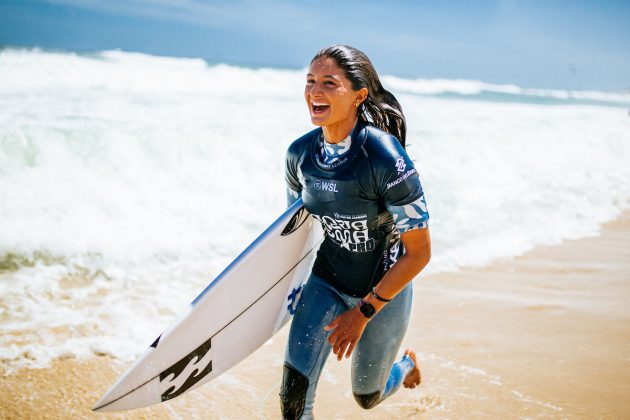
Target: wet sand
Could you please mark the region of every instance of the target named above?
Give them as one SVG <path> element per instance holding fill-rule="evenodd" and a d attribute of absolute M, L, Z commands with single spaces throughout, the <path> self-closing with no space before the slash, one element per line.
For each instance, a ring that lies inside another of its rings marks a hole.
<path fill-rule="evenodd" d="M 415 299 L 412 320 L 404 345 L 416 348 L 423 371 L 423 385 L 415 390 L 404 389 L 373 410 L 363 411 L 355 405 L 350 389 L 348 361 L 329 360 L 320 382 L 314 413 L 321 419 L 462 418 L 630 418 L 630 212 L 625 212 L 619 219 L 604 226 L 600 236 L 569 241 L 557 246 L 539 247 L 521 257 L 500 261 L 488 267 L 421 277 L 415 281 Z M 105 357 L 59 359 L 46 369 L 0 370 L 0 419 L 81 418 L 151 418 L 209 418 L 214 419 L 279 418 L 278 387 L 282 370 L 281 361 L 287 333 L 285 328 L 280 334 L 231 371 L 199 389 L 167 403 L 148 408 L 113 414 L 94 414 L 89 409 L 124 370 L 128 364 Z"/>

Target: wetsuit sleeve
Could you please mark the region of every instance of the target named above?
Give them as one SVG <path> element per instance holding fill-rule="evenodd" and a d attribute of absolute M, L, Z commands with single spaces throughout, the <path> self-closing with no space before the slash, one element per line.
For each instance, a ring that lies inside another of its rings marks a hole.
<path fill-rule="evenodd" d="M 386 153 L 381 155 L 378 180 L 380 180 L 379 190 L 387 208 L 391 213 L 397 228 L 402 233 L 414 229 L 424 228 L 428 226 L 429 215 L 424 194 L 418 173 L 413 163 L 405 151 L 397 142 L 386 148 Z"/>
<path fill-rule="evenodd" d="M 295 191 L 288 187 L 287 187 L 286 191 L 287 203 L 287 207 L 289 207 L 292 205 L 301 197 L 301 193 L 299 193 Z"/>
<path fill-rule="evenodd" d="M 298 175 L 298 163 L 299 159 L 295 144 L 290 146 L 285 159 L 285 178 L 287 190 L 287 206 L 291 206 L 301 195 L 302 187 Z"/>
<path fill-rule="evenodd" d="M 400 206 L 387 206 L 388 209 L 392 214 L 396 227 L 400 233 L 403 233 L 415 229 L 422 229 L 428 227 L 428 221 L 429 217 L 424 196 L 423 193 L 418 199 L 411 203 Z"/>

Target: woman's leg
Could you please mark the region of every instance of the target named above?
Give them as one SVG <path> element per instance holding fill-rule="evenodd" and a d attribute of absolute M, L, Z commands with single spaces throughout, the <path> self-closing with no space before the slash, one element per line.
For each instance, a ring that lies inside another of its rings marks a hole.
<path fill-rule="evenodd" d="M 315 275 L 311 275 L 304 288 L 296 312 L 292 321 L 286 353 L 282 384 L 280 394 L 283 419 L 311 419 L 317 383 L 322 369 L 331 349 L 330 345 L 327 341 L 328 333 L 323 328 L 342 312 L 348 309 L 343 300 L 331 286 Z"/>
<path fill-rule="evenodd" d="M 368 324 L 354 352 L 352 367 L 352 377 L 353 391 L 356 401 L 364 408 L 372 408 L 383 400 L 397 391 L 406 376 L 414 367 L 413 361 L 407 356 L 397 363 L 394 362 L 407 328 L 411 308 L 412 296 L 412 285 L 411 283 L 402 291 L 377 314 Z"/>

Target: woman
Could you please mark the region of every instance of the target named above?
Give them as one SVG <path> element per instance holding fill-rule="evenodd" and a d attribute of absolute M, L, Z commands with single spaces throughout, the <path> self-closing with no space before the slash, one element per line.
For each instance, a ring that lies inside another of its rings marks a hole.
<path fill-rule="evenodd" d="M 406 128 L 404 115 L 395 97 L 383 88 L 371 63 L 365 54 L 351 47 L 337 45 L 321 50 L 312 60 L 306 80 L 305 97 L 313 124 L 320 127 L 297 140 L 289 147 L 286 162 L 286 175 L 289 205 L 301 197 L 307 210 L 321 222 L 326 234 L 318 253 L 311 275 L 303 291 L 291 327 L 287 348 L 280 396 L 283 417 L 288 419 L 311 418 L 316 386 L 323 366 L 331 350 L 339 359 L 352 355 L 352 385 L 355 399 L 362 408 L 370 409 L 395 392 L 402 384 L 411 389 L 420 383 L 420 374 L 414 352 L 408 349 L 400 362 L 393 363 L 406 330 L 411 307 L 412 280 L 430 260 L 430 242 L 427 224 L 428 215 L 418 174 L 404 149 Z"/>

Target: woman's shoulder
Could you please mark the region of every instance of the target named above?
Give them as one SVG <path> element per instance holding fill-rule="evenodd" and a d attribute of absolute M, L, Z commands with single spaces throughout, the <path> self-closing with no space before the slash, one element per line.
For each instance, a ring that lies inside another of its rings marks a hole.
<path fill-rule="evenodd" d="M 364 148 L 368 158 L 386 162 L 395 161 L 399 158 L 406 155 L 405 151 L 397 138 L 393 135 L 373 126 L 367 125 L 364 129 L 366 133 L 366 139 L 364 144 Z"/>

